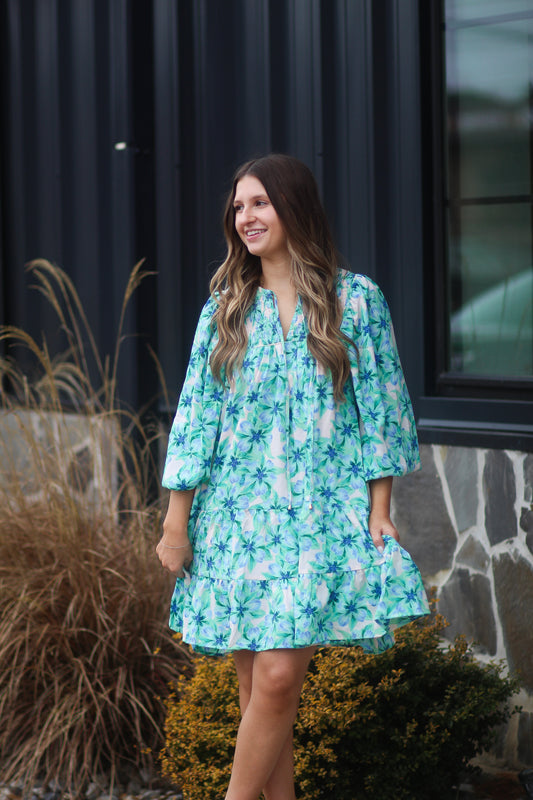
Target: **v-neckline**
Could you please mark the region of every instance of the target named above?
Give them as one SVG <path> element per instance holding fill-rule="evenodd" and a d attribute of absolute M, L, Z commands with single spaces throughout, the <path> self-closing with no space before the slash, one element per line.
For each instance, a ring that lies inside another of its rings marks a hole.
<path fill-rule="evenodd" d="M 286 343 L 294 325 L 296 324 L 295 321 L 297 315 L 299 303 L 299 296 L 297 295 L 296 303 L 294 309 L 293 313 L 290 320 L 286 333 L 284 332 L 279 313 L 279 305 L 276 298 L 276 302 L 279 322 L 282 332 L 283 340 Z"/>
<path fill-rule="evenodd" d="M 286 343 L 291 334 L 293 328 L 296 324 L 296 320 L 300 310 L 301 304 L 301 298 L 297 293 L 295 306 L 286 334 L 283 330 L 279 310 L 279 304 L 274 290 L 260 286 L 259 288 L 261 292 L 265 293 L 271 296 L 276 311 L 277 323 L 281 331 L 283 343 Z"/>
<path fill-rule="evenodd" d="M 286 333 L 284 332 L 279 311 L 279 305 L 276 294 L 273 290 L 266 290 L 271 291 L 274 299 L 276 308 L 279 326 L 281 330 L 283 342 L 286 343 L 296 322 L 295 322 L 299 308 L 300 298 L 298 293 L 296 297 L 296 302 L 293 313 L 290 320 Z"/>

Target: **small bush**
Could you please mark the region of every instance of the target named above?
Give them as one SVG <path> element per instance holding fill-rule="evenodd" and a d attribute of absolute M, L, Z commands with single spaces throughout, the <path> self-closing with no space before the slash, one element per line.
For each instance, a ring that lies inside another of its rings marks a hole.
<path fill-rule="evenodd" d="M 296 781 L 300 795 L 308 800 L 389 800 L 430 800 L 456 797 L 453 787 L 471 759 L 492 743 L 494 727 L 509 718 L 508 701 L 516 687 L 513 681 L 503 677 L 501 667 L 474 662 L 469 648 L 461 637 L 444 649 L 440 635 L 446 623 L 438 614 L 422 623 L 413 623 L 397 632 L 397 646 L 379 656 L 370 656 L 355 648 L 325 648 L 317 652 L 305 682 L 295 733 L 295 759 Z M 231 659 L 197 659 L 194 679 L 179 684 L 180 699 L 173 697 L 167 701 L 166 748 L 162 756 L 163 773 L 182 787 L 185 800 L 215 800 L 223 795 L 229 776 L 229 765 L 238 725 L 237 682 Z"/>
<path fill-rule="evenodd" d="M 151 767 L 152 751 L 161 749 L 165 697 L 169 684 L 190 664 L 187 652 L 172 636 L 167 626 L 170 586 L 154 553 L 160 527 L 161 503 L 149 497 L 148 482 L 159 471 L 153 457 L 154 435 L 136 414 L 117 409 L 115 381 L 117 364 L 101 363 L 94 348 L 86 353 L 83 340 L 92 342 L 77 296 L 66 275 L 45 261 L 33 268 L 43 291 L 54 307 L 68 342 L 68 353 L 52 360 L 45 343 L 39 344 L 16 328 L 1 328 L 0 339 L 33 357 L 34 381 L 13 360 L 0 360 L 0 604 L 0 763 L 3 779 L 23 779 L 29 786 L 38 774 L 76 790 L 104 772 L 111 780 L 122 767 Z M 143 276 L 135 268 L 127 288 L 127 298 Z"/>

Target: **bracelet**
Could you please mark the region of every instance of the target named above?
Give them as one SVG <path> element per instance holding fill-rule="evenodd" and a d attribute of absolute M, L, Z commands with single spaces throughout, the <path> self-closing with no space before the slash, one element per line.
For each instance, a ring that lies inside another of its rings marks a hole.
<path fill-rule="evenodd" d="M 162 542 L 159 543 L 164 547 L 168 549 L 184 549 L 191 545 L 190 544 L 190 543 L 185 545 L 179 546 L 175 546 L 167 545 Z"/>

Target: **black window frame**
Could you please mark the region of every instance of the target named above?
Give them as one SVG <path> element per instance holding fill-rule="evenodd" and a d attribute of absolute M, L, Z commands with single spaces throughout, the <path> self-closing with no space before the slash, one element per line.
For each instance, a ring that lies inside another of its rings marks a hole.
<path fill-rule="evenodd" d="M 416 400 L 419 436 L 421 442 L 484 447 L 497 447 L 528 451 L 533 450 L 533 378 L 477 377 L 456 374 L 446 370 L 447 335 L 446 278 L 446 237 L 445 233 L 446 197 L 446 147 L 444 117 L 446 84 L 443 45 L 445 25 L 444 0 L 428 3 L 420 2 L 421 82 L 421 129 L 424 283 L 425 315 L 425 357 L 424 374 L 425 393 Z"/>

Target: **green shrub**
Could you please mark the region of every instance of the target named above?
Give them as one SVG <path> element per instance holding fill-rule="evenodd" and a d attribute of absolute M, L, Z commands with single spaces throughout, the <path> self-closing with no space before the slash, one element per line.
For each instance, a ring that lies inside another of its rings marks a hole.
<path fill-rule="evenodd" d="M 446 623 L 438 614 L 421 623 L 413 623 L 397 632 L 397 646 L 379 656 L 367 656 L 358 648 L 324 648 L 316 654 L 305 682 L 295 733 L 295 767 L 298 792 L 308 800 L 416 800 L 455 798 L 454 786 L 470 760 L 493 742 L 494 728 L 509 718 L 508 701 L 516 687 L 513 681 L 503 676 L 500 665 L 484 665 L 474 660 L 464 640 L 459 637 L 453 645 L 444 647 L 440 635 Z M 192 680 L 179 683 L 180 700 L 173 696 L 167 701 L 166 748 L 162 756 L 163 774 L 182 787 L 185 800 L 215 800 L 223 795 L 229 776 L 229 764 L 238 725 L 237 682 L 231 658 L 211 659 L 195 659 L 196 671 Z"/>
<path fill-rule="evenodd" d="M 101 362 L 95 350 L 85 353 L 83 341 L 93 342 L 75 292 L 64 273 L 44 261 L 34 267 L 42 290 L 55 308 L 68 341 L 68 354 L 52 360 L 45 342 L 40 346 L 21 329 L 1 328 L 0 339 L 32 355 L 35 379 L 31 381 L 14 360 L 0 360 L 0 600 L 0 766 L 3 779 L 23 779 L 30 785 L 38 774 L 57 780 L 76 790 L 102 772 L 112 779 L 123 766 L 151 767 L 152 753 L 161 750 L 165 698 L 169 685 L 189 664 L 188 654 L 167 629 L 170 582 L 161 569 L 154 550 L 160 530 L 161 502 L 149 498 L 148 483 L 158 471 L 153 455 L 154 433 L 134 414 L 116 409 L 116 363 Z M 126 291 L 128 298 L 143 275 L 135 268 Z"/>

